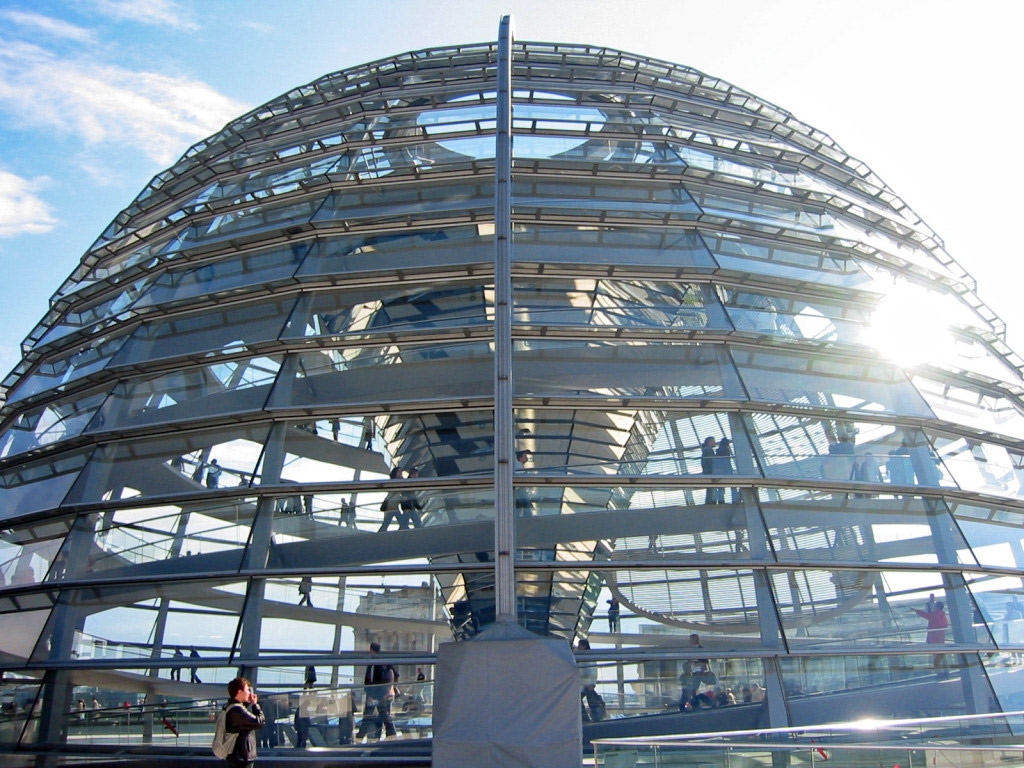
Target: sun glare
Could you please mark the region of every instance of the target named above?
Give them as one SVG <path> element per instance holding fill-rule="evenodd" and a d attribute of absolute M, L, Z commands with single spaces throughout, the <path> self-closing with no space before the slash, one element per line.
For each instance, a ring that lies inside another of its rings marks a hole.
<path fill-rule="evenodd" d="M 942 303 L 938 296 L 922 288 L 900 283 L 892 293 L 882 299 L 872 316 L 866 331 L 866 341 L 886 358 L 902 365 L 916 365 L 941 357 L 943 350 L 951 348 L 952 340 L 949 331 L 949 318 L 943 317 Z"/>

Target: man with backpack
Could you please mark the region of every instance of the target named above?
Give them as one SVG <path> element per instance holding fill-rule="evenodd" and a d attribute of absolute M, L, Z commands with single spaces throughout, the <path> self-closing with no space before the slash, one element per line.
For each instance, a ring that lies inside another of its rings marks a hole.
<path fill-rule="evenodd" d="M 214 754 L 225 759 L 231 768 L 253 768 L 257 756 L 255 731 L 263 727 L 266 721 L 264 714 L 258 704 L 257 695 L 253 690 L 250 681 L 245 678 L 238 677 L 228 682 L 229 701 L 216 726 L 213 746 Z"/>
<path fill-rule="evenodd" d="M 391 709 L 395 694 L 396 672 L 391 665 L 373 664 L 368 666 L 364 677 L 365 695 L 363 718 L 356 738 L 371 737 L 379 737 L 383 726 L 385 737 L 396 737 L 396 731 L 391 713 Z M 375 641 L 370 644 L 371 655 L 375 655 L 381 651 L 381 645 Z"/>

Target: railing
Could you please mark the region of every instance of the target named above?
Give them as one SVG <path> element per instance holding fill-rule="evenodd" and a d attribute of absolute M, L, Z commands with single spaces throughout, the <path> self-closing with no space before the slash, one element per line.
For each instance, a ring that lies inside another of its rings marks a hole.
<path fill-rule="evenodd" d="M 592 742 L 594 764 L 606 768 L 634 768 L 638 766 L 690 766 L 731 768 L 735 766 L 804 764 L 843 768 L 847 766 L 898 766 L 902 768 L 925 768 L 929 766 L 968 766 L 983 768 L 1024 764 L 1024 711 L 1000 714 L 891 721 L 866 720 L 832 725 L 665 736 L 643 738 L 599 739 Z"/>
<path fill-rule="evenodd" d="M 212 741 L 216 718 L 226 700 L 226 695 L 215 699 L 185 700 L 161 700 L 154 704 L 147 703 L 106 706 L 85 701 L 63 717 L 69 746 L 127 746 L 145 744 L 206 749 Z M 327 747 L 349 745 L 359 741 L 358 729 L 362 719 L 363 687 L 361 683 L 357 685 L 344 685 L 260 694 L 260 703 L 269 722 L 257 735 L 263 747 L 286 749 L 308 746 Z M 392 715 L 400 738 L 413 739 L 429 737 L 432 731 L 433 682 L 403 682 L 392 705 Z M 10 719 L 20 731 L 26 716 L 0 719 L 0 725 Z M 297 731 L 296 713 L 308 720 L 302 735 Z M 34 725 L 36 718 L 29 716 L 28 720 Z M 112 694 L 108 692 L 104 696 L 108 701 Z"/>

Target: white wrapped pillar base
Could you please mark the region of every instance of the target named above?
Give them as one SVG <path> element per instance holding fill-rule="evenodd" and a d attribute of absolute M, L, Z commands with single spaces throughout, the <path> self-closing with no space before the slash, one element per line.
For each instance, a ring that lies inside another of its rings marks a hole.
<path fill-rule="evenodd" d="M 579 674 L 569 645 L 562 639 L 539 637 L 511 622 L 496 622 L 471 641 L 442 644 L 438 650 L 433 716 L 433 767 L 438 768 L 568 768 L 581 765 L 582 730 Z"/>

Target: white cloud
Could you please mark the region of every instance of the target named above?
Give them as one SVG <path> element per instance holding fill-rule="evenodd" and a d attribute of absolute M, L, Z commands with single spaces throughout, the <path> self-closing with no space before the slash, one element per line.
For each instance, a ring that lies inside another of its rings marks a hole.
<path fill-rule="evenodd" d="M 49 231 L 57 223 L 45 202 L 35 192 L 50 181 L 45 176 L 29 180 L 8 172 L 0 170 L 0 238 L 11 237 L 23 234 L 39 234 Z"/>
<path fill-rule="evenodd" d="M 94 43 L 96 39 L 93 31 L 61 20 L 35 13 L 15 10 L 7 10 L 0 14 L 14 24 L 56 38 L 61 38 L 83 43 Z"/>
<path fill-rule="evenodd" d="M 157 162 L 166 165 L 176 159 L 188 145 L 217 131 L 225 122 L 246 110 L 244 105 L 221 94 L 203 82 L 151 72 L 139 72 L 82 59 L 63 59 L 44 49 L 28 43 L 0 40 L 0 107 L 5 107 L 22 127 L 42 127 L 81 137 L 90 145 L 113 144 L 135 148 Z"/>
<path fill-rule="evenodd" d="M 191 32 L 199 27 L 196 23 L 187 17 L 186 12 L 173 0 L 94 0 L 95 7 L 99 12 L 119 20 L 133 21 L 144 24 L 168 26 Z"/>

